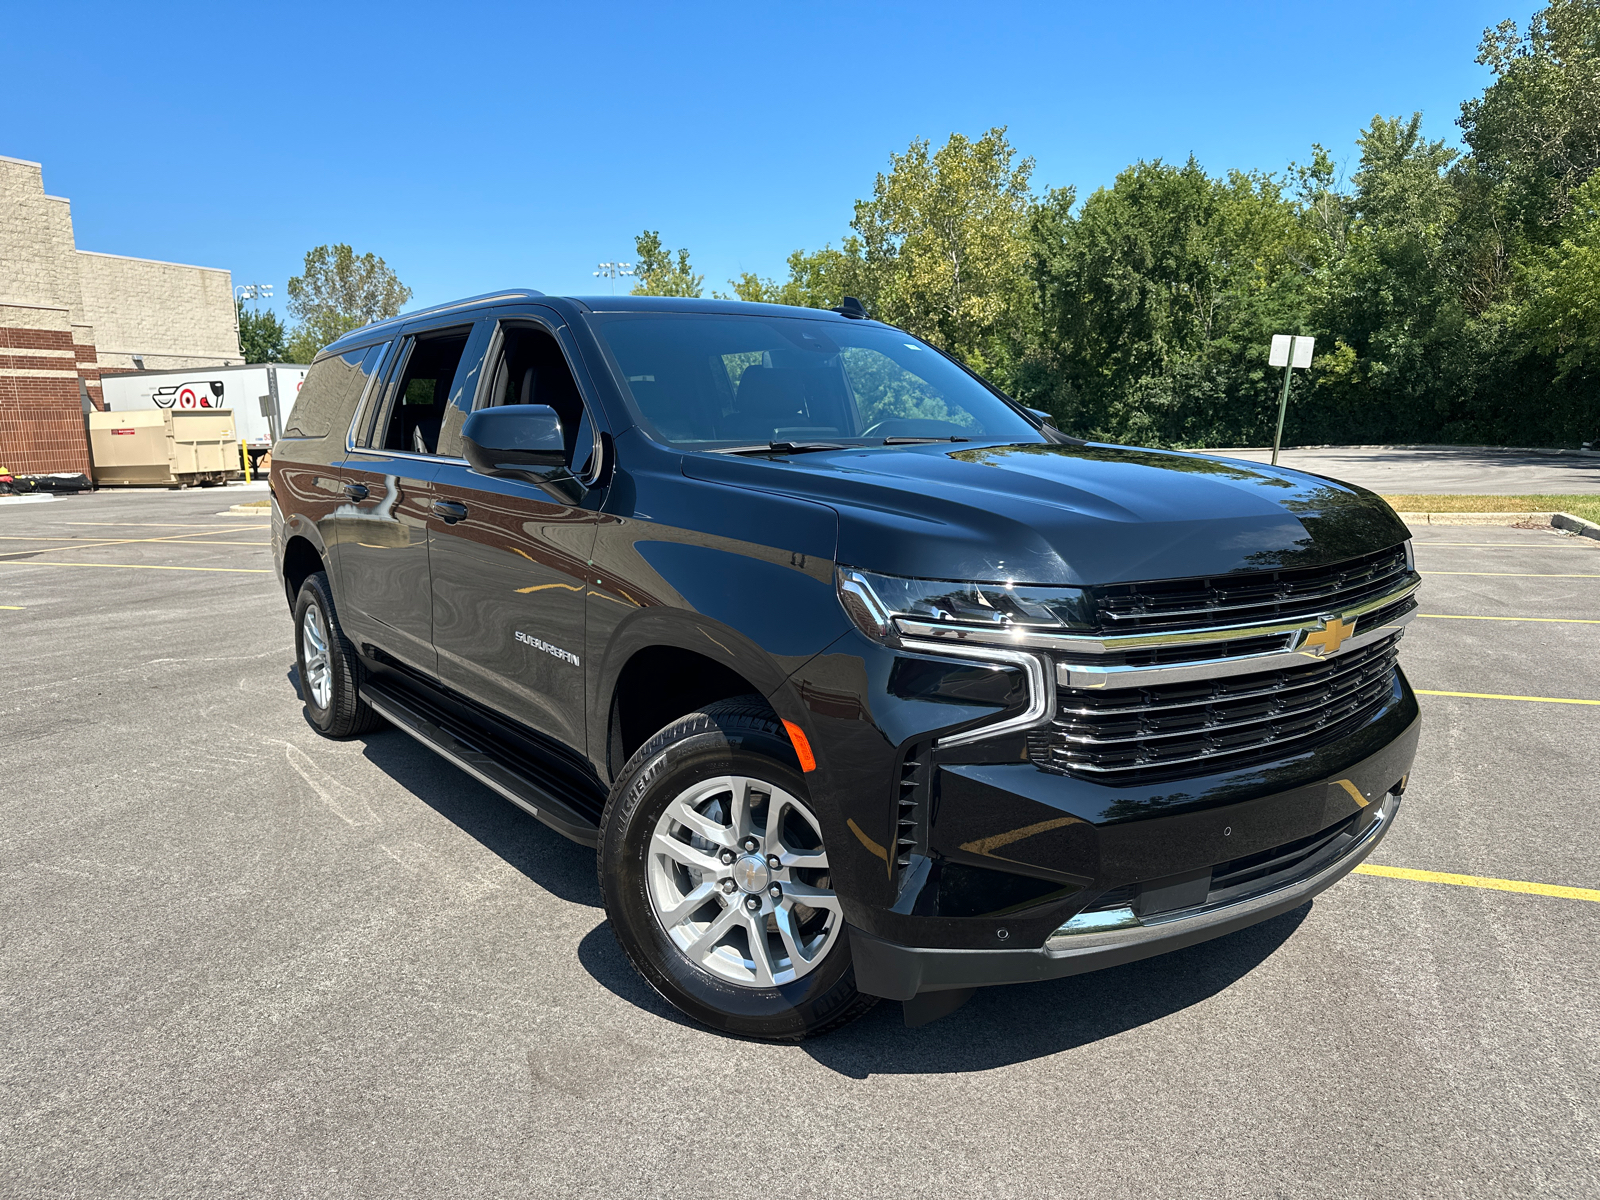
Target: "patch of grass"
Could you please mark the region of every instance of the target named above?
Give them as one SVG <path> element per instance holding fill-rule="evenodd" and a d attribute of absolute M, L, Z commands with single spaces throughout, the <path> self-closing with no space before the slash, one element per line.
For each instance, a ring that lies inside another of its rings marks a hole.
<path fill-rule="evenodd" d="M 271 503 L 270 498 L 252 501 L 242 502 L 234 507 L 247 508 L 259 508 L 266 509 L 270 508 Z"/>
<path fill-rule="evenodd" d="M 1565 512 L 1600 524 L 1600 495 L 1543 494 L 1523 495 L 1402 494 L 1382 496 L 1398 512 L 1484 512 L 1507 513 L 1530 512 Z"/>

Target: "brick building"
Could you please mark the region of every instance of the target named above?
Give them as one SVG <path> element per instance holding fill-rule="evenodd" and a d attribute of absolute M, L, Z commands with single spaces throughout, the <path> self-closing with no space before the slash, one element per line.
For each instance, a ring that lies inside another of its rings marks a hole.
<path fill-rule="evenodd" d="M 0 156 L 0 465 L 18 474 L 90 471 L 83 416 L 85 403 L 102 408 L 100 376 L 115 371 L 241 364 L 228 271 L 82 251 L 75 247 L 69 200 L 44 194 L 41 164 Z"/>

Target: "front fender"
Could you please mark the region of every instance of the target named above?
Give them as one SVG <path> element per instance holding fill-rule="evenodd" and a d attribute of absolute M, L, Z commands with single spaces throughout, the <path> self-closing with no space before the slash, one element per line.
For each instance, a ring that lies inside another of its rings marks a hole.
<path fill-rule="evenodd" d="M 597 528 L 587 600 L 588 693 L 590 746 L 605 746 L 612 698 L 625 666 L 641 649 L 667 647 L 690 651 L 738 673 L 762 694 L 772 696 L 793 672 L 852 628 L 833 587 L 837 515 L 824 506 L 779 495 L 723 487 L 685 478 L 672 463 L 670 471 L 620 471 Z"/>

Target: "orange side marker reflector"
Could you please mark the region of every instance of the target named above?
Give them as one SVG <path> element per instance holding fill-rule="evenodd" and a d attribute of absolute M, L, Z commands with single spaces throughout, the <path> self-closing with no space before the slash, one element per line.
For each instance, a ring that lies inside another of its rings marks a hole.
<path fill-rule="evenodd" d="M 786 730 L 797 755 L 803 772 L 808 773 L 816 769 L 816 761 L 804 731 L 797 725 L 787 720 L 783 720 L 783 724 Z"/>

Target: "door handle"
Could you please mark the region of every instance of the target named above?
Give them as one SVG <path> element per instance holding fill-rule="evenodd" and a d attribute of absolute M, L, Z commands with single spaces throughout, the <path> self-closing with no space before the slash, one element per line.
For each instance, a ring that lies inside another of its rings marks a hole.
<path fill-rule="evenodd" d="M 343 489 L 345 493 L 351 500 L 358 501 L 366 499 L 369 494 L 369 490 L 365 485 L 358 483 L 346 483 Z"/>
<path fill-rule="evenodd" d="M 435 500 L 432 504 L 432 510 L 445 524 L 453 524 L 465 518 L 468 514 L 467 506 L 463 504 L 449 501 Z"/>

